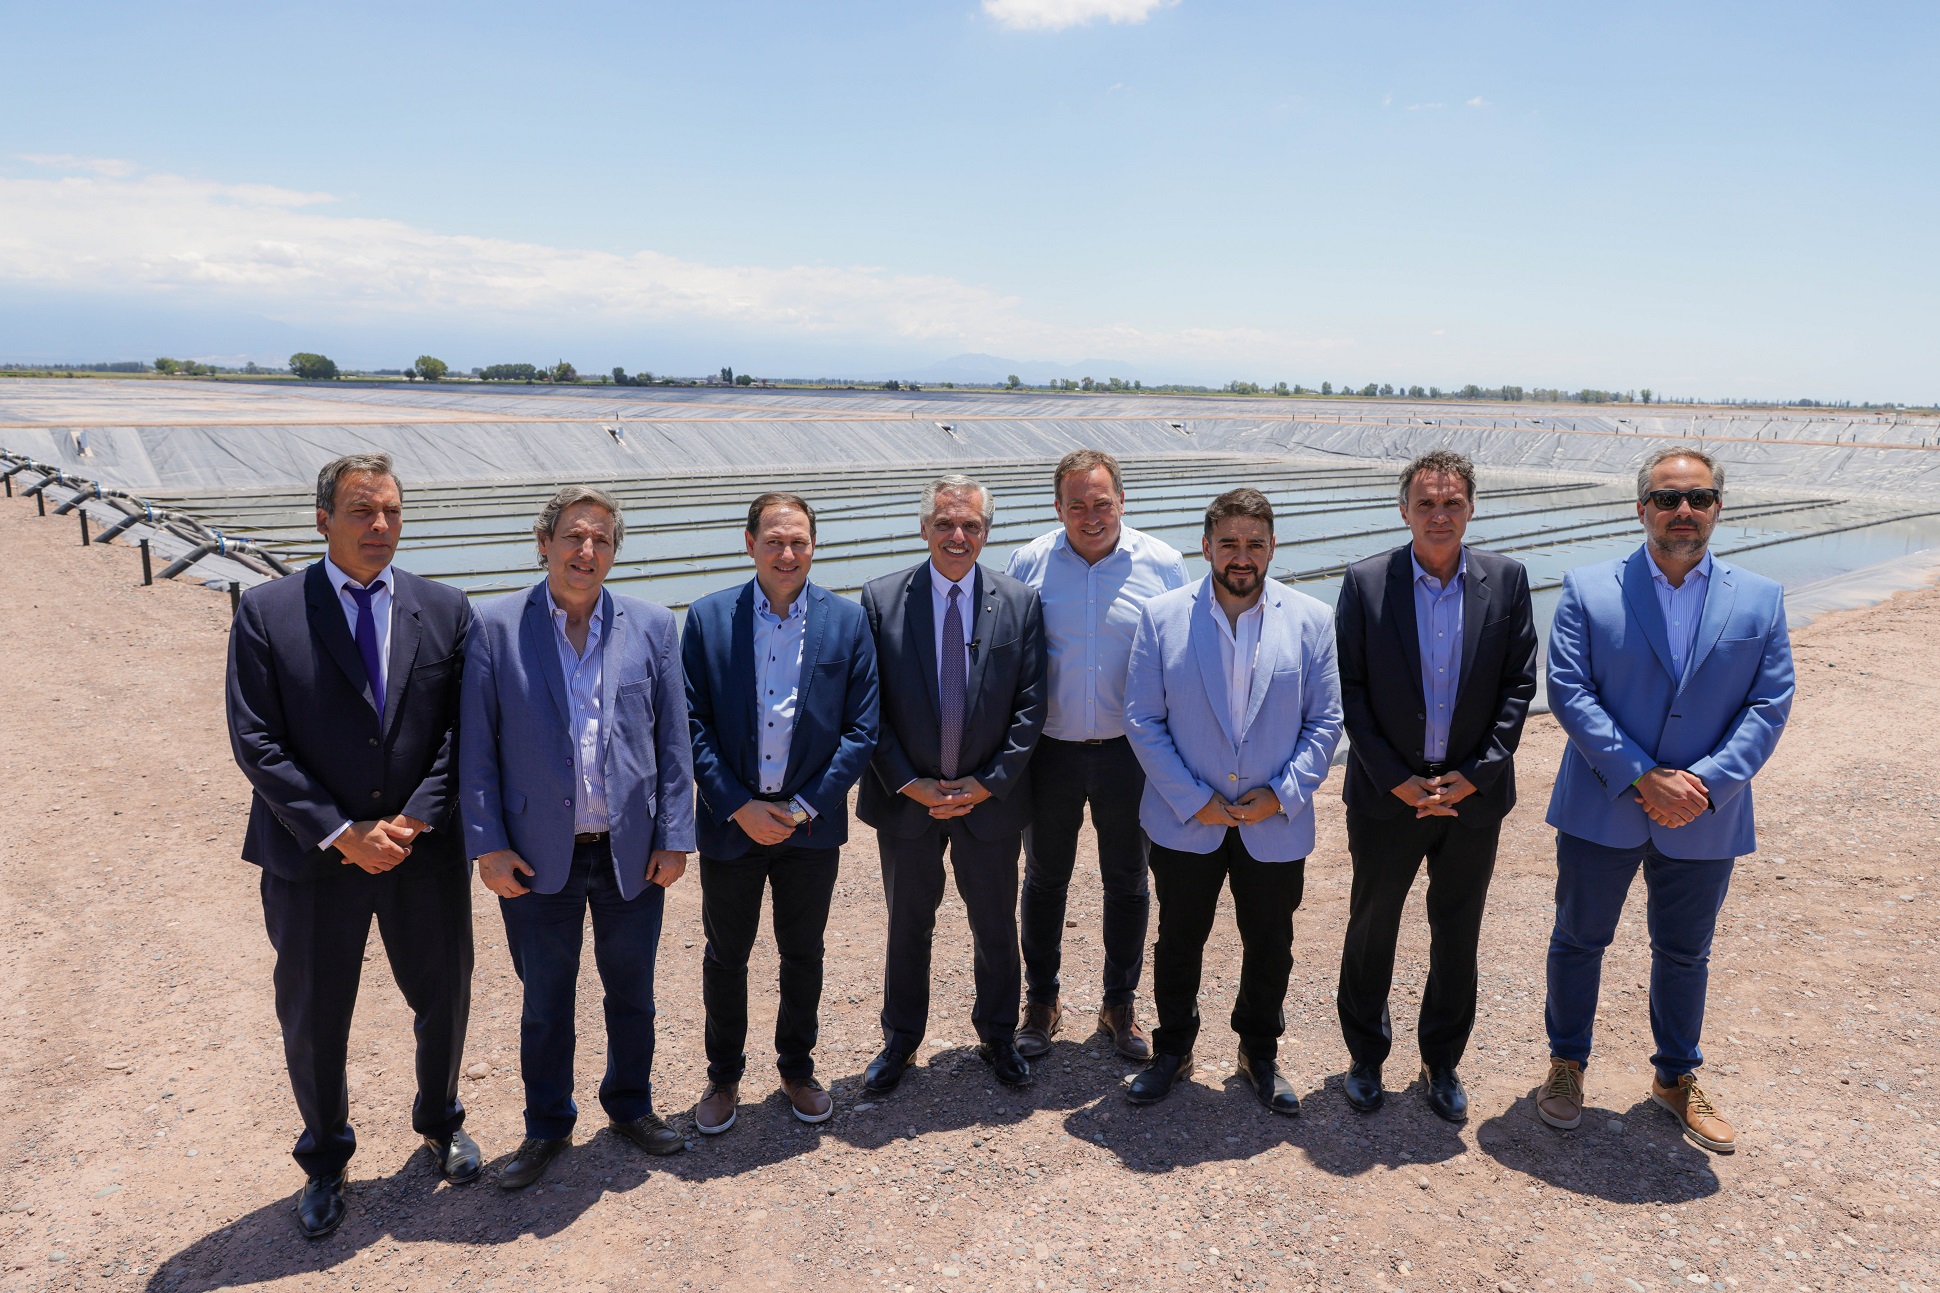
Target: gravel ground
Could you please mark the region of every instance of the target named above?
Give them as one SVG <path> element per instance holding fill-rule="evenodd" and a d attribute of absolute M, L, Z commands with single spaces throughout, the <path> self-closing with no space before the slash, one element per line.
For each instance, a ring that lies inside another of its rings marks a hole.
<path fill-rule="evenodd" d="M 1643 905 L 1634 902 L 1611 955 L 1585 1128 L 1565 1136 L 1534 1118 L 1552 848 L 1540 814 L 1561 738 L 1547 717 L 1532 721 L 1523 749 L 1527 803 L 1509 821 L 1485 934 L 1482 1015 L 1464 1070 L 1475 1114 L 1458 1130 L 1427 1113 L 1405 1063 L 1426 952 L 1418 886 L 1402 946 L 1388 1108 L 1359 1118 L 1337 1089 L 1346 1060 L 1330 1004 L 1349 886 L 1336 786 L 1329 785 L 1301 915 L 1283 1056 L 1305 1103 L 1293 1121 L 1265 1113 L 1233 1079 L 1228 1012 L 1239 956 L 1228 914 L 1210 946 L 1199 1075 L 1164 1105 L 1135 1111 L 1121 1097 L 1129 1067 L 1075 1026 L 1023 1094 L 996 1087 L 970 1050 L 968 937 L 953 896 L 939 918 L 934 1034 L 920 1068 L 886 1101 L 859 1102 L 860 1071 L 874 1050 L 884 915 L 872 843 L 849 848 L 831 926 L 821 1062 L 839 1113 L 817 1129 L 797 1124 L 758 1075 L 732 1132 L 655 1161 L 605 1131 L 591 1094 L 604 1058 L 591 959 L 581 997 L 583 1123 L 574 1148 L 526 1195 L 440 1183 L 410 1131 L 410 1020 L 375 942 L 352 1046 L 353 1118 L 360 1135 L 348 1221 L 332 1238 L 306 1243 L 292 1221 L 294 1109 L 283 1074 L 254 869 L 236 859 L 248 791 L 229 758 L 220 706 L 227 599 L 197 586 L 140 587 L 132 550 L 78 546 L 72 526 L 0 500 L 0 914 L 14 989 L 0 999 L 0 1289 L 297 1288 L 1076 1290 L 1133 1289 L 1931 1289 L 1936 1280 L 1935 975 L 1932 777 L 1940 704 L 1930 666 L 1940 590 L 1821 620 L 1798 634 L 1801 687 L 1793 728 L 1759 785 L 1766 851 L 1742 863 L 1715 948 L 1707 1085 L 1742 1131 L 1740 1153 L 1719 1159 L 1688 1143 L 1649 1101 Z M 517 994 L 493 900 L 477 888 L 477 995 L 463 1088 L 472 1130 L 495 1159 L 518 1141 Z M 659 1107 L 684 1127 L 702 1085 L 698 885 L 690 875 L 671 891 L 660 975 Z M 1099 891 L 1094 873 L 1074 886 L 1066 1019 L 1082 1021 L 1097 1005 Z M 756 990 L 752 1037 L 772 1027 L 773 992 Z M 753 981 L 772 984 L 772 951 L 762 949 Z"/>

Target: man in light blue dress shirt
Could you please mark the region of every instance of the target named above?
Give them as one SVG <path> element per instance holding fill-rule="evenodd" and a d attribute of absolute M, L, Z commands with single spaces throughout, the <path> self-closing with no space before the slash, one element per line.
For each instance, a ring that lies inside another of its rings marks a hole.
<path fill-rule="evenodd" d="M 1134 1000 L 1141 973 L 1150 909 L 1147 838 L 1137 819 L 1145 775 L 1125 734 L 1124 690 L 1132 643 L 1146 600 L 1189 582 L 1182 554 L 1169 545 L 1123 524 L 1124 495 L 1119 464 L 1112 456 L 1093 449 L 1067 453 L 1054 470 L 1055 507 L 1062 525 L 1013 553 L 1005 573 L 1038 590 L 1044 610 L 1048 663 L 1048 718 L 1033 758 L 1032 818 L 1024 833 L 1025 865 L 1020 918 L 1026 999 L 1016 1047 L 1028 1058 L 1046 1054 L 1061 1024 L 1060 975 L 1067 894 L 1087 802 L 1096 834 L 1103 891 L 1103 994 L 1097 1023 L 1126 1059 L 1149 1060 L 1150 1041 L 1137 1021 Z"/>

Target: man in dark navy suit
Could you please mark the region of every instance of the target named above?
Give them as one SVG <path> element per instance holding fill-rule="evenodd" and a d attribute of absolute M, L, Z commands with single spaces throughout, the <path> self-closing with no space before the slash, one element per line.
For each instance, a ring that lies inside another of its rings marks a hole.
<path fill-rule="evenodd" d="M 825 930 L 848 824 L 847 794 L 865 769 L 876 742 L 878 719 L 876 656 L 862 607 L 809 582 L 815 539 L 814 509 L 794 493 L 764 493 L 752 501 L 745 539 L 757 573 L 748 583 L 698 599 L 689 608 L 681 640 L 699 800 L 696 825 L 706 943 L 702 966 L 709 1082 L 695 1111 L 697 1129 L 711 1136 L 733 1126 L 746 1057 L 748 960 L 760 925 L 763 891 L 771 888 L 780 995 L 775 1034 L 782 1091 L 798 1120 L 819 1124 L 833 1115 L 831 1097 L 814 1076 Z"/>
<path fill-rule="evenodd" d="M 403 498 L 388 455 L 360 454 L 336 459 L 319 472 L 316 519 L 328 553 L 299 576 L 274 581 L 244 593 L 229 637 L 227 718 L 236 760 L 254 789 L 242 857 L 260 866 L 266 926 L 276 954 L 275 993 L 291 1083 L 305 1126 L 293 1153 L 309 1179 L 295 1203 L 300 1225 L 311 1239 L 331 1233 L 342 1221 L 345 1168 L 356 1146 L 348 1118 L 346 1049 L 370 924 L 376 918 L 395 979 L 415 1015 L 417 1095 L 411 1119 L 447 1178 L 464 1183 L 480 1175 L 481 1150 L 464 1131 L 457 1086 L 469 1010 L 473 959 L 469 881 L 455 810 L 454 731 L 470 613 L 465 594 L 394 567 Z"/>
<path fill-rule="evenodd" d="M 1017 928 L 1019 852 L 1031 805 L 1027 768 L 1046 717 L 1046 648 L 1040 600 L 1036 589 L 978 563 L 995 512 L 989 492 L 971 477 L 948 474 L 925 488 L 918 516 L 931 557 L 919 566 L 868 582 L 860 598 L 876 641 L 882 716 L 876 753 L 858 794 L 858 817 L 876 829 L 889 918 L 882 1018 L 884 1048 L 866 1070 L 864 1092 L 879 1096 L 899 1084 L 927 1030 L 934 920 L 944 892 L 946 849 L 972 930 L 976 995 L 971 1017 L 980 1041 L 978 1053 L 1005 1085 L 1029 1084 L 1030 1066 L 1014 1047 L 1022 973 Z"/>

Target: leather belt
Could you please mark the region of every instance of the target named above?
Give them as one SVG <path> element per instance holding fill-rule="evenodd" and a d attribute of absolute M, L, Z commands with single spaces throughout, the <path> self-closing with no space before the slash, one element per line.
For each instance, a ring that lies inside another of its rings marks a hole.
<path fill-rule="evenodd" d="M 1454 765 L 1446 760 L 1424 764 L 1419 775 L 1426 777 L 1434 777 L 1442 775 L 1454 769 Z"/>
<path fill-rule="evenodd" d="M 579 833 L 574 836 L 574 845 L 594 845 L 606 843 L 610 837 L 610 832 L 594 832 L 590 833 Z"/>

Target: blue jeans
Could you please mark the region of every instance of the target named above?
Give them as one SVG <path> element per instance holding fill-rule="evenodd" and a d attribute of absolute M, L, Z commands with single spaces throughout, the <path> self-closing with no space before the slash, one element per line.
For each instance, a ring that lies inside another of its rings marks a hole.
<path fill-rule="evenodd" d="M 514 969 L 523 985 L 521 1065 L 526 1097 L 526 1136 L 537 1139 L 560 1139 L 570 1135 L 578 1113 L 573 1097 L 576 996 L 586 916 L 591 911 L 595 959 L 603 990 L 608 1064 L 597 1096 L 613 1122 L 630 1122 L 652 1111 L 650 1074 L 655 1044 L 653 978 L 664 905 L 664 889 L 651 883 L 630 902 L 621 897 L 608 844 L 576 845 L 567 882 L 557 894 L 528 893 L 499 901 Z"/>
<path fill-rule="evenodd" d="M 1635 848 L 1611 848 L 1560 832 L 1557 837 L 1556 919 L 1547 956 L 1548 993 L 1545 1020 L 1552 1055 L 1588 1065 L 1604 951 L 1613 939 L 1629 887 L 1641 863 L 1644 871 L 1652 962 L 1649 992 L 1650 1020 L 1656 1051 L 1652 1058 L 1659 1080 L 1668 1085 L 1702 1065 L 1700 1041 L 1708 983 L 1709 957 L 1716 919 L 1728 889 L 1735 859 L 1695 860 L 1667 858 L 1648 842 Z"/>

